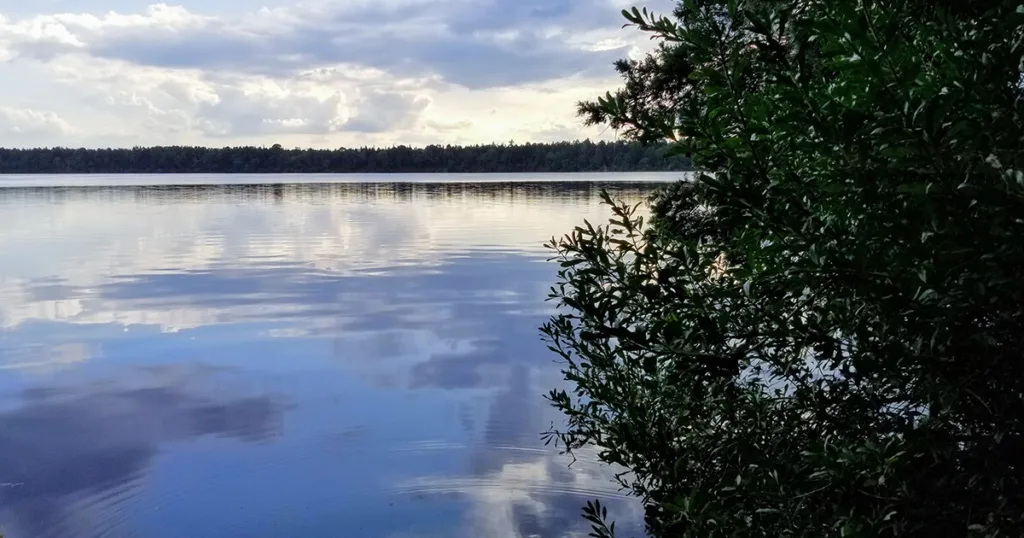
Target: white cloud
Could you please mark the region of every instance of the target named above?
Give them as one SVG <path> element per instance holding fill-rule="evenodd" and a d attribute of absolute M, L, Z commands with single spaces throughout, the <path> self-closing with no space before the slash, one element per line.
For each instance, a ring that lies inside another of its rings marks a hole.
<path fill-rule="evenodd" d="M 254 84 L 249 87 L 241 86 L 223 86 L 217 89 L 216 101 L 200 102 L 195 115 L 199 129 L 207 136 L 217 136 L 279 134 L 294 132 L 312 134 L 325 134 L 336 130 L 344 121 L 340 116 L 343 97 L 339 92 L 323 99 L 300 90 L 288 89 L 272 82 L 265 84 Z"/>
<path fill-rule="evenodd" d="M 634 48 L 647 46 L 645 37 L 620 28 L 619 0 L 390 0 L 330 1 L 220 13 L 166 4 L 138 7 L 111 0 L 95 0 L 78 12 L 0 14 L 0 76 L 29 76 L 22 84 L 0 89 L 0 102 L 18 103 L 18 110 L 46 110 L 54 113 L 49 140 L 87 145 L 184 144 L 220 145 L 249 143 L 315 146 L 455 143 L 545 139 L 555 136 L 596 137 L 601 131 L 583 128 L 575 117 L 574 102 L 602 93 L 618 83 L 609 63 Z M 0 134 L 0 145 L 27 145 L 10 130 Z"/>
<path fill-rule="evenodd" d="M 364 93 L 356 104 L 356 112 L 344 124 L 344 128 L 351 131 L 371 133 L 378 133 L 396 130 L 404 127 L 408 127 L 415 122 L 416 118 L 430 103 L 429 98 L 391 92 L 374 90 Z"/>
<path fill-rule="evenodd" d="M 0 130 L 15 136 L 28 135 L 34 138 L 39 135 L 49 135 L 58 136 L 72 133 L 72 128 L 68 123 L 55 113 L 51 111 L 43 111 L 28 109 L 20 109 L 8 107 L 0 107 Z"/>

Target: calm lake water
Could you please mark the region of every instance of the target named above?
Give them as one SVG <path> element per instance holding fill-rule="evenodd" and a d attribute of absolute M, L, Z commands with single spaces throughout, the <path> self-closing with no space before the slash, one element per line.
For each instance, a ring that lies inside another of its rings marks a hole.
<path fill-rule="evenodd" d="M 639 534 L 642 513 L 611 481 L 612 472 L 586 453 L 575 464 L 542 443 L 538 434 L 561 419 L 541 395 L 562 383 L 558 363 L 536 332 L 553 308 L 544 299 L 557 271 L 541 243 L 583 221 L 607 219 L 598 197 L 601 187 L 639 202 L 656 184 L 631 182 L 673 179 L 674 175 L 569 176 L 407 177 L 374 176 L 371 184 L 330 176 L 275 178 L 247 176 L 77 177 L 0 178 L 0 303 L 0 532 L 10 538 L 117 537 L 169 538 L 242 537 L 562 537 L 587 535 L 578 508 L 592 497 L 608 503 L 626 534 Z"/>

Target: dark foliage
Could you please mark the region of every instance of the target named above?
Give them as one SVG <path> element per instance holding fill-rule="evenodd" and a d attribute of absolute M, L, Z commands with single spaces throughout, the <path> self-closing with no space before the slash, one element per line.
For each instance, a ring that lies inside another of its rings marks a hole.
<path fill-rule="evenodd" d="M 580 108 L 589 121 L 616 125 L 638 140 L 669 139 L 704 172 L 657 195 L 650 220 L 608 198 L 615 215 L 606 226 L 584 225 L 551 244 L 563 269 L 551 296 L 563 307 L 543 329 L 551 348 L 562 356 L 573 391 L 552 391 L 549 399 L 568 416 L 568 428 L 549 435 L 570 450 L 596 444 L 604 461 L 631 469 L 621 483 L 644 500 L 649 534 L 658 537 L 1010 537 L 1024 534 L 1024 90 L 1024 8 L 1011 1 L 921 2 L 914 0 L 684 1 L 670 18 L 633 10 L 624 13 L 631 24 L 663 41 L 650 59 L 620 65 L 626 87 Z M 591 505 L 584 511 L 598 538 L 614 535 L 604 512 Z"/>
<path fill-rule="evenodd" d="M 638 171 L 686 170 L 690 168 L 689 159 L 677 157 L 665 159 L 666 144 L 645 145 L 623 142 L 564 142 L 547 144 L 446 146 L 372 148 L 325 150 L 252 147 L 218 148 L 192 147 L 138 147 L 130 149 L 83 149 L 61 148 L 35 149 L 0 149 L 0 173 L 380 173 L 432 173 Z"/>

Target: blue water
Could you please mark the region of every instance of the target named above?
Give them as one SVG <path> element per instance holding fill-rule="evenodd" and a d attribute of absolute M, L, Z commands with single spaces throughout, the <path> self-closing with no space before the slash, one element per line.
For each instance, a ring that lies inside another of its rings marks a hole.
<path fill-rule="evenodd" d="M 537 328 L 552 312 L 545 298 L 556 271 L 541 243 L 584 221 L 608 217 L 597 196 L 602 185 L 631 201 L 641 201 L 654 184 L 631 183 L 628 176 L 606 177 L 607 182 L 470 183 L 361 183 L 227 186 L 206 175 L 205 185 L 156 186 L 158 179 L 142 178 L 145 187 L 0 188 L 0 481 L 0 530 L 7 538 L 120 537 L 189 538 L 220 537 L 567 537 L 587 534 L 578 508 L 592 498 L 608 503 L 626 534 L 639 534 L 641 511 L 612 482 L 613 471 L 585 452 L 575 464 L 542 443 L 539 434 L 561 418 L 541 396 L 562 383 L 557 360 L 538 338 Z M 61 185 L 61 178 L 43 178 L 49 187 Z"/>

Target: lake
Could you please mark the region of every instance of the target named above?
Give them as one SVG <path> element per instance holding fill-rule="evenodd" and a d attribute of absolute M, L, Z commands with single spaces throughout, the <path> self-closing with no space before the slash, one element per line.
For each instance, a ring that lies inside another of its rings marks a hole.
<path fill-rule="evenodd" d="M 607 220 L 598 195 L 603 187 L 635 203 L 674 174 L 592 174 L 565 176 L 410 177 L 268 176 L 70 176 L 0 177 L 0 432 L 0 531 L 8 538 L 119 537 L 187 538 L 224 537 L 566 537 L 587 535 L 578 509 L 589 499 L 601 498 L 628 536 L 642 531 L 642 510 L 612 482 L 613 471 L 585 452 L 575 464 L 540 440 L 540 433 L 562 420 L 541 395 L 562 384 L 557 357 L 540 341 L 537 329 L 553 311 L 545 298 L 556 274 L 542 243 L 582 222 Z"/>

